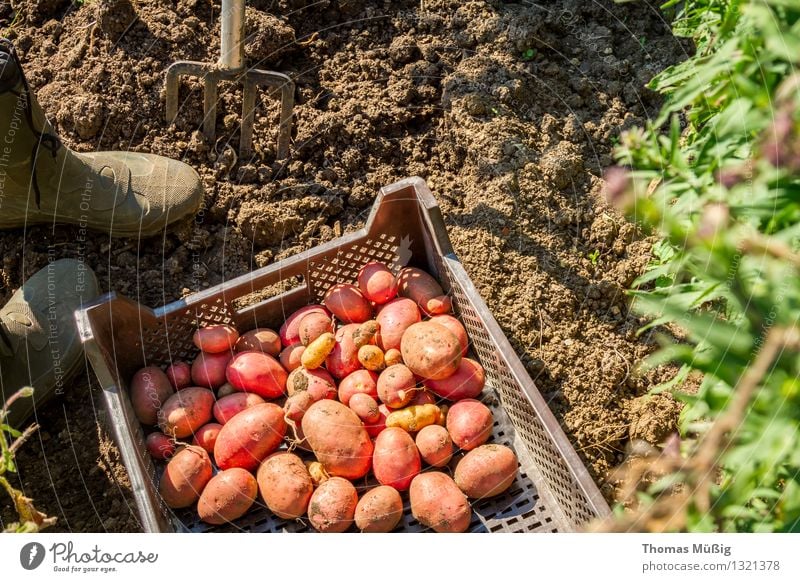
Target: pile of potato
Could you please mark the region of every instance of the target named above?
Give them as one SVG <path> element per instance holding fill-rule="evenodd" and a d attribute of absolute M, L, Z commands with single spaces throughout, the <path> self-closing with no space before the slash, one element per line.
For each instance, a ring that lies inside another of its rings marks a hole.
<path fill-rule="evenodd" d="M 354 523 L 364 532 L 388 532 L 396 528 L 403 514 L 402 492 L 408 492 L 412 513 L 420 523 L 438 532 L 464 532 L 472 519 L 469 500 L 496 496 L 510 487 L 517 472 L 517 459 L 510 447 L 487 443 L 493 429 L 492 411 L 477 399 L 484 387 L 484 370 L 478 362 L 467 357 L 468 337 L 463 325 L 451 313 L 451 301 L 434 278 L 418 268 L 403 268 L 396 277 L 385 264 L 373 262 L 362 267 L 355 284 L 337 284 L 328 290 L 322 305 L 307 305 L 289 316 L 277 332 L 262 328 L 239 334 L 232 326 L 218 325 L 198 329 L 192 339 L 201 352 L 191 365 L 176 361 L 164 371 L 155 366 L 138 370 L 129 386 L 136 417 L 147 427 L 159 427 L 147 436 L 147 449 L 154 458 L 167 461 L 158 489 L 166 504 L 175 509 L 196 505 L 200 519 L 214 525 L 238 519 L 248 511 L 259 496 L 274 514 L 285 519 L 305 518 L 320 532 L 344 532 Z M 289 450 L 278 450 L 286 442 Z"/>

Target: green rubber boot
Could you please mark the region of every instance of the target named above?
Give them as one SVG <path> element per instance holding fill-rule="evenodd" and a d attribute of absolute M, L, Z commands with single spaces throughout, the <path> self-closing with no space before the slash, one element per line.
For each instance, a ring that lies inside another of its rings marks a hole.
<path fill-rule="evenodd" d="M 20 430 L 33 413 L 55 396 L 63 391 L 67 383 L 84 365 L 82 345 L 78 333 L 74 312 L 98 296 L 98 287 L 94 273 L 82 261 L 62 259 L 50 263 L 31 277 L 0 311 L 0 407 L 18 390 L 31 385 L 34 389 L 33 398 L 20 398 L 11 404 L 6 423 Z"/>
<path fill-rule="evenodd" d="M 38 224 L 68 223 L 106 232 L 115 237 L 147 237 L 163 232 L 167 225 L 196 212 L 202 203 L 203 193 L 202 181 L 196 171 L 185 163 L 155 155 L 129 152 L 76 153 L 68 149 L 56 135 L 28 85 L 18 58 L 9 41 L 0 38 L 0 229 L 18 228 Z"/>

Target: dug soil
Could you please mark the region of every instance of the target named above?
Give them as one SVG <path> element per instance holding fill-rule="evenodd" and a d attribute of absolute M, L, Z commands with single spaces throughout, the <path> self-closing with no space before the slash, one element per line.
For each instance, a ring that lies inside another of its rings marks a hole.
<path fill-rule="evenodd" d="M 642 322 L 630 314 L 625 291 L 650 260 L 650 243 L 602 202 L 601 177 L 620 132 L 651 117 L 660 103 L 644 86 L 655 73 L 685 57 L 689 47 L 673 38 L 655 2 L 618 5 L 610 1 L 558 0 L 538 3 L 473 0 L 376 1 L 356 0 L 256 0 L 248 2 L 246 51 L 251 65 L 287 72 L 297 83 L 291 160 L 284 166 L 274 163 L 277 106 L 264 94 L 256 117 L 254 160 L 236 159 L 241 93 L 234 85 L 223 86 L 215 144 L 202 140 L 202 85 L 194 79 L 184 82 L 176 127 L 164 123 L 164 70 L 175 60 L 215 61 L 218 56 L 219 2 L 206 0 L 15 1 L 0 4 L 0 30 L 15 42 L 30 83 L 64 142 L 76 150 L 130 149 L 183 159 L 199 171 L 207 187 L 203 214 L 161 237 L 139 241 L 94 234 L 81 243 L 74 227 L 38 227 L 0 233 L 0 302 L 52 257 L 82 257 L 96 272 L 104 290 L 113 290 L 155 307 L 321 243 L 361 226 L 379 188 L 407 176 L 423 176 L 438 199 L 456 252 L 604 494 L 612 500 L 614 487 L 607 479 L 632 437 L 657 443 L 676 428 L 679 406 L 670 396 L 642 397 L 670 371 L 638 375 L 633 366 L 655 348 L 651 336 L 636 336 Z M 57 531 L 138 531 L 125 468 L 99 419 L 102 403 L 96 381 L 88 369 L 67 389 L 68 394 L 39 415 L 42 429 L 17 455 L 22 487 L 43 511 L 58 518 Z M 13 516 L 4 497 L 2 520 Z"/>

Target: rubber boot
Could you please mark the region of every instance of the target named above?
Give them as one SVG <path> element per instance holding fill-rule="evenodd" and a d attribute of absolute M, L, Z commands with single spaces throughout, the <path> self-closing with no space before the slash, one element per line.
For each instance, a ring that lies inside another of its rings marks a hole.
<path fill-rule="evenodd" d="M 69 381 L 84 365 L 84 355 L 75 319 L 75 312 L 98 296 L 97 280 L 90 268 L 80 261 L 69 259 L 62 259 L 50 263 L 31 277 L 0 311 L 0 407 L 20 388 L 30 386 L 34 388 L 33 398 L 20 398 L 11 404 L 9 414 L 4 423 L 21 430 L 33 413 L 66 388 Z"/>
<path fill-rule="evenodd" d="M 196 212 L 202 203 L 203 193 L 202 181 L 196 171 L 186 164 L 156 155 L 128 152 L 75 153 L 62 143 L 47 120 L 26 80 L 19 60 L 9 41 L 0 38 L 0 229 L 19 228 L 36 224 L 68 223 L 106 232 L 115 237 L 151 236 L 163 232 L 167 225 Z"/>

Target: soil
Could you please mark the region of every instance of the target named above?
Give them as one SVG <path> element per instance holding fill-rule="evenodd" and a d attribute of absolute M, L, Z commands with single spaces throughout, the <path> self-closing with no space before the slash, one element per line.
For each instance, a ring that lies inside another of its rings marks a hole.
<path fill-rule="evenodd" d="M 233 84 L 221 88 L 216 143 L 206 143 L 201 136 L 202 85 L 195 79 L 184 82 L 176 126 L 164 123 L 164 69 L 175 60 L 216 61 L 219 2 L 206 0 L 88 0 L 72 3 L 65 0 L 14 1 L 0 5 L 0 29 L 15 42 L 32 88 L 66 144 L 77 150 L 132 149 L 182 159 L 200 171 L 206 186 L 205 207 L 197 219 L 174 228 L 167 236 L 138 241 L 97 234 L 82 244 L 71 227 L 40 227 L 0 233 L 0 302 L 47 262 L 49 250 L 58 257 L 83 257 L 96 272 L 102 285 L 154 307 L 270 263 L 360 227 L 379 188 L 409 175 L 423 176 L 438 198 L 456 252 L 587 466 L 610 501 L 615 490 L 605 477 L 620 462 L 632 437 L 657 443 L 675 430 L 680 407 L 669 395 L 644 396 L 650 387 L 672 375 L 669 369 L 636 375 L 635 364 L 656 347 L 650 335 L 636 336 L 642 322 L 630 313 L 625 290 L 650 260 L 650 242 L 603 203 L 602 170 L 613 163 L 611 149 L 621 131 L 652 117 L 660 102 L 644 85 L 657 72 L 685 57 L 690 48 L 673 37 L 655 2 L 618 5 L 610 1 L 555 0 L 547 3 L 472 0 L 376 1 L 354 0 L 254 0 L 247 5 L 249 63 L 287 73 L 297 82 L 292 158 L 285 166 L 275 163 L 277 103 L 268 94 L 259 95 L 253 160 L 237 160 L 240 92 Z M 129 484 L 114 445 L 102 429 L 100 392 L 90 371 L 82 373 L 65 396 L 41 415 L 42 430 L 18 454 L 22 486 L 43 511 L 58 518 L 57 531 L 129 531 L 139 529 L 130 500 Z M 198 251 L 202 260 L 197 270 L 190 259 Z M 12 516 L 4 498 L 2 519 Z"/>

